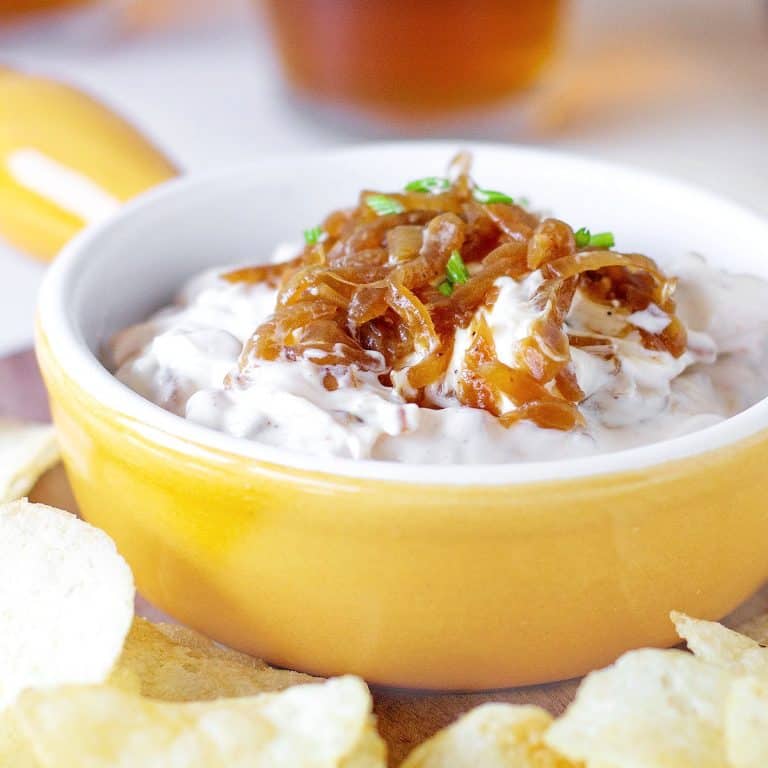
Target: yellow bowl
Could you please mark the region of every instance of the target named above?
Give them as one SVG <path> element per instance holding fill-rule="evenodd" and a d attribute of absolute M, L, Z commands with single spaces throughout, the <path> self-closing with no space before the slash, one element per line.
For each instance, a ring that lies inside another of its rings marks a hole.
<path fill-rule="evenodd" d="M 455 146 L 433 143 L 382 145 L 320 156 L 275 158 L 229 173 L 171 183 L 130 204 L 116 217 L 79 237 L 52 267 L 40 297 L 37 347 L 68 472 L 84 517 L 111 534 L 134 571 L 140 591 L 160 608 L 218 640 L 283 665 L 322 674 L 357 673 L 374 683 L 442 689 L 478 689 L 542 682 L 573 676 L 607 663 L 631 647 L 675 642 L 667 614 L 673 607 L 714 619 L 733 609 L 768 577 L 768 402 L 692 435 L 604 456 L 535 463 L 451 467 L 319 458 L 294 454 L 204 429 L 164 411 L 125 388 L 98 362 L 99 345 L 114 331 L 166 302 L 185 278 L 209 264 L 257 258 L 366 186 L 396 187 L 412 176 L 439 172 Z M 636 172 L 547 152 L 483 145 L 475 147 L 478 177 L 491 186 L 525 192 L 571 221 L 616 230 L 618 241 L 659 256 L 693 248 L 740 269 L 768 274 L 761 249 L 768 240 L 768 225 L 750 213 L 702 192 Z"/>

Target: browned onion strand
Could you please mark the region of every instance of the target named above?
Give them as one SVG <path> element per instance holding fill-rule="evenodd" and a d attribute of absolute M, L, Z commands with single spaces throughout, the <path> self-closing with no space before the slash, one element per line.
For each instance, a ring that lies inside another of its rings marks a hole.
<path fill-rule="evenodd" d="M 443 381 L 453 354 L 456 329 L 469 328 L 472 339 L 456 372 L 455 395 L 460 404 L 489 411 L 505 426 L 529 419 L 542 427 L 569 430 L 584 423 L 578 404 L 584 399 L 570 354 L 573 346 L 617 363 L 615 339 L 599 335 L 568 333 L 565 322 L 577 289 L 624 321 L 619 337 L 636 331 L 645 347 L 681 356 L 687 347 L 685 328 L 675 315 L 674 282 L 646 255 L 577 247 L 571 226 L 554 218 L 541 219 L 517 204 L 476 202 L 468 155 L 462 153 L 452 162 L 453 181 L 447 190 L 435 193 L 411 192 L 385 194 L 404 210 L 379 216 L 367 201 L 379 192 L 362 191 L 356 208 L 331 212 L 323 222 L 323 240 L 306 245 L 298 257 L 284 264 L 247 267 L 224 275 L 231 282 L 266 283 L 279 289 L 275 313 L 257 328 L 245 347 L 239 364 L 243 374 L 261 361 L 306 359 L 327 369 L 322 380 L 327 389 L 337 389 L 340 370 L 354 366 L 377 373 L 384 384 L 392 384 L 394 373 L 406 372 L 408 385 L 403 395 L 422 406 L 438 408 L 429 389 Z M 532 300 L 538 312 L 528 337 L 518 342 L 513 366 L 500 362 L 490 329 L 479 309 L 492 306 L 498 296 L 496 282 L 501 276 L 521 280 L 538 269 L 543 279 Z M 672 319 L 664 330 L 655 334 L 629 325 L 628 316 L 655 304 Z M 466 282 L 451 285 L 450 296 L 437 289 L 446 278 L 446 266 L 454 250 L 459 252 L 470 273 Z"/>
<path fill-rule="evenodd" d="M 274 287 L 278 285 L 286 272 L 291 269 L 298 268 L 302 263 L 302 258 L 300 256 L 287 263 L 281 264 L 272 264 L 253 266 L 243 268 L 232 271 L 223 275 L 223 279 L 233 283 L 243 282 L 248 283 L 258 283 L 265 282 Z"/>

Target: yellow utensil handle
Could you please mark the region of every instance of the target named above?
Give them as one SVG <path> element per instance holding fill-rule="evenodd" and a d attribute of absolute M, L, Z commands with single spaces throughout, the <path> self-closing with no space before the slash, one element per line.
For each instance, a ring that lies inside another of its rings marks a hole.
<path fill-rule="evenodd" d="M 178 174 L 176 166 L 133 126 L 100 102 L 73 87 L 52 80 L 7 69 L 0 69 L 0 237 L 33 256 L 45 260 L 51 260 L 66 242 L 84 226 L 107 215 L 124 201 Z"/>

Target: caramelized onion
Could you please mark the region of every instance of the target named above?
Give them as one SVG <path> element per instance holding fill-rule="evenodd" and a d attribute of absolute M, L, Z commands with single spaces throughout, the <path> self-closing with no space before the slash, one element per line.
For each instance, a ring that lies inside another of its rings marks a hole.
<path fill-rule="evenodd" d="M 392 228 L 387 234 L 386 239 L 388 254 L 388 262 L 392 265 L 396 265 L 414 258 L 418 253 L 421 247 L 423 239 L 423 232 L 422 227 L 415 225 L 403 225 Z"/>
<path fill-rule="evenodd" d="M 279 288 L 275 310 L 246 343 L 240 361 L 241 377 L 263 361 L 305 359 L 325 368 L 323 386 L 334 390 L 343 371 L 353 366 L 378 373 L 383 384 L 400 383 L 405 398 L 427 407 L 440 407 L 430 399 L 431 386 L 443 383 L 455 352 L 456 329 L 466 329 L 471 339 L 451 380 L 455 398 L 465 406 L 484 409 L 506 426 L 528 419 L 542 427 L 568 430 L 584 423 L 578 406 L 585 396 L 577 380 L 570 350 L 574 347 L 616 362 L 615 339 L 594 334 L 569 334 L 565 321 L 577 290 L 597 304 L 606 304 L 625 326 L 617 335 L 634 333 L 646 347 L 680 357 L 687 347 L 686 330 L 675 314 L 674 279 L 665 276 L 654 261 L 642 255 L 576 247 L 573 230 L 567 223 L 549 217 L 542 220 L 519 205 L 503 202 L 484 203 L 470 176 L 470 157 L 462 153 L 452 163 L 450 188 L 431 194 L 426 192 L 382 193 L 362 191 L 356 208 L 332 212 L 323 220 L 321 241 L 308 244 L 296 258 L 284 264 L 247 267 L 223 275 L 229 282 L 266 283 Z M 495 282 L 502 277 L 522 280 L 536 271 L 541 277 L 531 303 L 537 313 L 527 336 L 520 340 L 506 364 L 500 360 L 482 308 L 491 308 L 499 296 Z M 654 305 L 671 319 L 662 332 L 652 333 L 630 325 L 629 316 Z M 447 280 L 446 265 L 454 252 L 466 268 L 454 281 Z M 385 206 L 370 205 L 372 195 Z"/>
<path fill-rule="evenodd" d="M 245 267 L 223 274 L 222 279 L 232 283 L 260 283 L 265 282 L 269 285 L 276 287 L 280 282 L 285 274 L 298 267 L 303 263 L 300 255 L 289 262 Z"/>

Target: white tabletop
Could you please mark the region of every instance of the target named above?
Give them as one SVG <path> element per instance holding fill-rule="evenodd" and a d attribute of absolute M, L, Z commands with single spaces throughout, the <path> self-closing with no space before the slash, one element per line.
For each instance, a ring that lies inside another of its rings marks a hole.
<path fill-rule="evenodd" d="M 656 170 L 701 184 L 768 214 L 768 5 L 760 0 L 625 0 L 575 0 L 559 61 L 527 110 L 525 122 L 499 119 L 489 125 L 451 126 L 450 134 L 543 144 Z M 330 146 L 382 137 L 317 118 L 287 97 L 279 83 L 263 31 L 240 2 L 219 0 L 220 17 L 199 28 L 98 44 L 77 28 L 8 34 L 0 40 L 1 61 L 77 83 L 111 103 L 145 130 L 190 172 L 238 163 L 263 153 Z M 30 344 L 35 296 L 44 267 L 0 245 L 0 354 Z"/>

